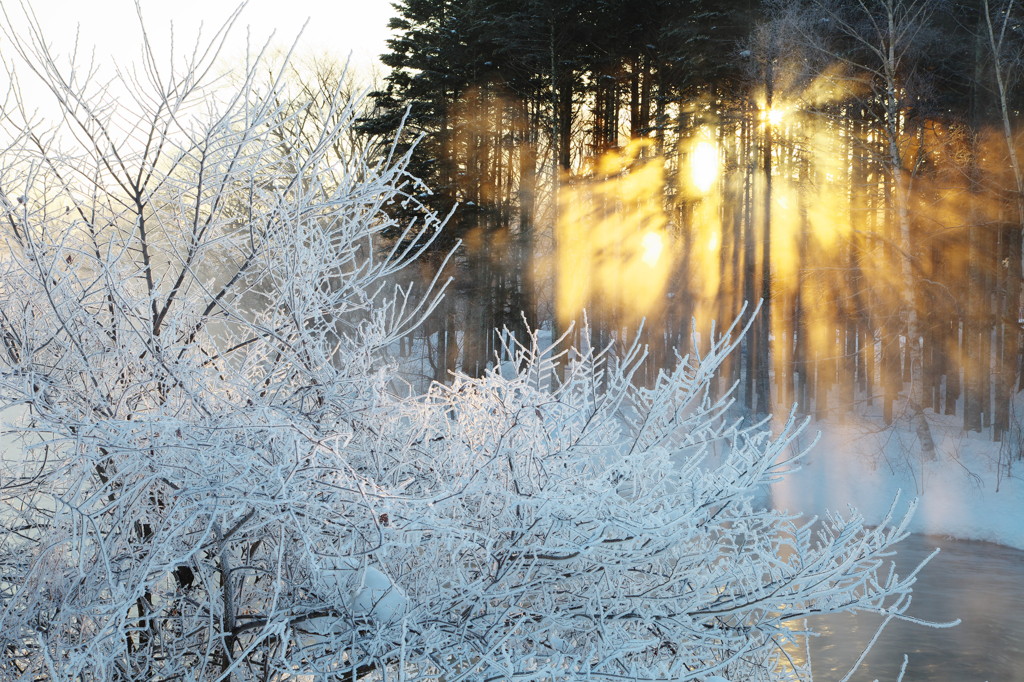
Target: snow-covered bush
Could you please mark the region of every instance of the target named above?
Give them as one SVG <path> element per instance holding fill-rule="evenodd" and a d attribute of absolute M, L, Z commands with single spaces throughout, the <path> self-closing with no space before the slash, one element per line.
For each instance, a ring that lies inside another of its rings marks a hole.
<path fill-rule="evenodd" d="M 6 38 L 48 86 L 64 117 L 56 127 L 37 126 L 28 107 L 6 106 L 0 177 L 0 386 L 5 434 L 0 473 L 0 677 L 7 680 L 283 680 L 305 675 L 318 679 L 487 680 L 531 679 L 758 680 L 802 676 L 787 660 L 786 645 L 809 614 L 856 609 L 902 614 L 912 580 L 876 573 L 903 526 L 865 529 L 858 519 L 833 518 L 815 527 L 753 505 L 754 498 L 784 466 L 792 423 L 779 436 L 726 419 L 727 401 L 710 399 L 708 380 L 733 343 L 726 334 L 699 358 L 683 358 L 650 389 L 629 380 L 643 358 L 640 348 L 616 360 L 589 349 L 547 353 L 534 342 L 517 349 L 515 375 L 459 376 L 419 397 L 401 396 L 383 351 L 422 317 L 435 299 L 387 288 L 392 275 L 425 248 L 442 222 L 396 227 L 387 210 L 419 192 L 400 158 L 331 164 L 355 111 L 347 101 L 308 119 L 335 123 L 294 136 L 303 109 L 277 104 L 287 99 L 287 83 L 258 80 L 258 58 L 229 91 L 204 84 L 216 53 L 203 51 L 178 72 L 163 72 L 149 54 L 118 100 L 90 71 L 63 70 L 41 43 L 9 30 Z"/>

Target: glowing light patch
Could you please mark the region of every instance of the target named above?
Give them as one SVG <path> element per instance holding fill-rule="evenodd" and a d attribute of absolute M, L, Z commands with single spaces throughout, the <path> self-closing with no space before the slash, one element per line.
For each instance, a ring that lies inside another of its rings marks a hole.
<path fill-rule="evenodd" d="M 664 249 L 664 238 L 659 232 L 648 232 L 643 237 L 641 242 L 642 254 L 641 258 L 644 263 L 653 268 L 658 262 Z"/>
<path fill-rule="evenodd" d="M 776 107 L 772 107 L 763 112 L 763 117 L 766 123 L 772 126 L 778 126 L 783 122 L 786 112 L 784 108 Z"/>
<path fill-rule="evenodd" d="M 716 181 L 719 169 L 718 151 L 715 145 L 705 140 L 697 143 L 691 151 L 690 160 L 691 179 L 694 186 L 702 193 L 708 193 Z"/>
<path fill-rule="evenodd" d="M 718 251 L 721 244 L 721 239 L 720 235 L 718 231 L 714 231 L 710 236 L 707 243 L 707 247 L 708 251 L 714 252 Z"/>
<path fill-rule="evenodd" d="M 559 191 L 559 214 L 556 226 L 557 314 L 565 325 L 578 317 L 584 309 L 618 320 L 617 324 L 630 324 L 657 312 L 665 299 L 665 291 L 674 258 L 673 243 L 666 229 L 668 218 L 664 210 L 663 193 L 665 178 L 665 160 L 656 157 L 644 158 L 643 152 L 651 143 L 644 138 L 594 160 L 593 174 L 578 177 Z"/>

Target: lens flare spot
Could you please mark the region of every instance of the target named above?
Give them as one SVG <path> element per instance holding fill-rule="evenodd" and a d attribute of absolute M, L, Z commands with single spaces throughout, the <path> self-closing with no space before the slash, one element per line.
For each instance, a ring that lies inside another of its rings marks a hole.
<path fill-rule="evenodd" d="M 664 238 L 659 232 L 648 232 L 643 237 L 641 242 L 642 254 L 642 260 L 647 266 L 654 267 L 658 263 L 664 250 Z"/>
<path fill-rule="evenodd" d="M 708 239 L 707 244 L 707 250 L 710 252 L 717 253 L 721 245 L 721 239 L 720 235 L 718 231 L 714 231 Z"/>
<path fill-rule="evenodd" d="M 702 193 L 706 193 L 710 191 L 716 181 L 719 169 L 718 151 L 715 145 L 707 141 L 700 141 L 693 148 L 691 152 L 690 163 L 691 180 L 695 188 Z"/>
<path fill-rule="evenodd" d="M 763 111 L 762 116 L 765 123 L 771 126 L 780 126 L 784 121 L 787 113 L 785 107 L 773 106 Z"/>

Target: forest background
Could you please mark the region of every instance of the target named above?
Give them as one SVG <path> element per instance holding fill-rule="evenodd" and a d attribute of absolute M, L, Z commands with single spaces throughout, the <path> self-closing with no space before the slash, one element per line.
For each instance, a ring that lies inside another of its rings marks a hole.
<path fill-rule="evenodd" d="M 476 376 L 493 364 L 505 328 L 515 334 L 550 323 L 556 336 L 586 314 L 598 344 L 626 343 L 638 332 L 656 360 L 642 380 L 650 382 L 677 349 L 689 350 L 691 319 L 706 340 L 714 320 L 730 321 L 762 303 L 739 352 L 719 372 L 719 391 L 738 383 L 738 401 L 752 415 L 798 410 L 824 420 L 879 408 L 885 424 L 907 419 L 925 460 L 936 457 L 930 422 L 937 415 L 959 415 L 964 430 L 989 433 L 995 442 L 1018 439 L 1012 401 L 1021 387 L 1020 290 L 1024 176 L 1019 165 L 1023 10 L 1014 0 L 809 0 L 804 2 L 624 0 L 403 0 L 396 4 L 383 79 L 361 124 L 366 149 L 398 133 L 425 185 L 420 200 L 441 214 L 453 213 L 441 252 L 460 239 L 454 292 L 420 331 L 423 380 L 444 380 L 455 368 Z M 424 260 L 424 272 L 432 274 L 440 257 Z"/>

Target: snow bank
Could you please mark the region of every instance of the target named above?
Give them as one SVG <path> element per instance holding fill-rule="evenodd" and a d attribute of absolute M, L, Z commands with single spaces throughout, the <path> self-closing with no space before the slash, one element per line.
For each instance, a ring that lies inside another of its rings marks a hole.
<path fill-rule="evenodd" d="M 909 528 L 913 532 L 993 542 L 1024 550 L 1024 460 L 1014 460 L 1008 473 L 1005 452 L 1000 462 L 1000 443 L 993 443 L 989 434 L 963 433 L 959 417 L 929 416 L 938 454 L 937 461 L 920 462 L 915 435 L 907 424 L 885 429 L 877 418 L 853 417 L 840 423 L 825 421 L 810 424 L 802 437 L 805 447 L 819 431 L 822 439 L 803 460 L 801 469 L 771 486 L 772 501 L 775 508 L 812 515 L 822 515 L 826 509 L 844 511 L 852 505 L 873 525 L 881 520 L 897 493 L 903 509 L 916 497 L 920 503 Z"/>

